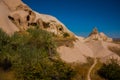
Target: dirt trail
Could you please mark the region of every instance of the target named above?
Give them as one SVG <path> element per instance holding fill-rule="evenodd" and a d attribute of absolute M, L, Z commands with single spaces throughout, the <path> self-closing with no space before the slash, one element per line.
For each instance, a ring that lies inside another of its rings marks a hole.
<path fill-rule="evenodd" d="M 87 80 L 91 80 L 90 73 L 91 75 L 91 72 L 97 63 L 97 59 L 95 58 L 94 57 L 94 62 L 92 66 L 90 68 L 87 75 Z"/>

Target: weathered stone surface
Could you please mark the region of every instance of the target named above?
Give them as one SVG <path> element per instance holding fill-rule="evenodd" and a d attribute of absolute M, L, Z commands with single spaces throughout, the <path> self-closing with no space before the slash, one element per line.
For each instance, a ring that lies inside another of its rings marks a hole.
<path fill-rule="evenodd" d="M 85 40 L 86 41 L 97 40 L 102 41 L 106 41 L 111 42 L 112 40 L 113 39 L 108 37 L 103 33 L 101 32 L 100 34 L 97 29 L 98 28 L 94 28 L 92 32 L 90 34 Z"/>
<path fill-rule="evenodd" d="M 0 28 L 4 30 L 2 31 L 4 31 L 8 34 L 10 35 L 14 33 L 15 31 L 19 31 L 19 30 L 16 26 L 16 25 L 12 23 L 10 19 L 8 17 L 9 13 L 11 12 L 7 5 L 8 4 L 6 4 L 3 2 L 7 0 L 0 0 Z M 8 0 L 10 1 L 12 0 Z"/>
<path fill-rule="evenodd" d="M 94 35 L 99 34 L 99 33 L 96 27 L 95 27 L 92 32 L 91 32 L 89 36 L 90 36 Z"/>
<path fill-rule="evenodd" d="M 10 33 L 10 34 L 15 32 L 16 31 L 21 31 L 26 30 L 30 27 L 32 27 L 37 26 L 37 27 L 53 33 L 59 36 L 63 36 L 64 33 L 68 33 L 71 35 L 69 36 L 74 36 L 74 34 L 68 30 L 64 24 L 63 24 L 58 20 L 56 18 L 52 16 L 43 14 L 38 14 L 40 13 L 35 12 L 20 0 L 1 0 L 0 4 L 2 4 L 0 8 L 0 10 L 3 16 L 0 15 L 0 17 L 5 18 L 3 17 L 7 17 L 7 18 L 8 21 L 3 21 L 5 26 L 1 27 L 4 29 L 4 31 L 6 31 Z M 10 28 L 13 26 L 9 25 L 6 26 L 5 23 L 9 21 L 10 25 L 11 24 L 14 25 L 15 29 L 16 28 L 13 32 L 11 31 L 9 30 L 11 29 L 5 29 L 7 28 L 9 27 Z M 4 6 L 4 10 L 6 10 L 3 14 L 2 10 Z M 0 25 L 1 26 L 2 22 Z"/>
<path fill-rule="evenodd" d="M 36 27 L 53 33 L 57 35 L 58 36 L 62 37 L 66 34 L 64 33 L 68 33 L 70 36 L 71 37 L 75 39 L 77 38 L 76 42 L 75 40 L 74 42 L 72 39 L 74 47 L 70 47 L 68 46 L 72 44 L 65 43 L 68 45 L 66 46 L 62 46 L 57 49 L 59 50 L 57 50 L 60 55 L 61 59 L 62 59 L 67 62 L 85 62 L 87 61 L 87 57 L 91 57 L 95 58 L 97 57 L 104 61 L 105 60 L 111 57 L 115 57 L 116 60 L 117 58 L 120 60 L 119 56 L 118 56 L 114 53 L 109 50 L 108 49 L 108 45 L 116 45 L 118 44 L 110 43 L 107 41 L 112 41 L 112 38 L 107 37 L 104 33 L 99 33 L 97 29 L 95 28 L 90 34 L 87 38 L 80 37 L 76 36 L 70 31 L 68 30 L 66 26 L 59 21 L 59 20 L 52 16 L 38 13 L 29 8 L 29 7 L 20 0 L 0 0 L 0 28 L 2 28 L 6 33 L 10 35 L 14 34 L 14 32 L 19 31 L 17 32 L 22 33 L 22 30 L 25 30 L 31 27 Z M 85 42 L 85 41 L 89 41 L 90 42 Z M 69 39 L 71 38 L 67 38 L 65 39 Z"/>

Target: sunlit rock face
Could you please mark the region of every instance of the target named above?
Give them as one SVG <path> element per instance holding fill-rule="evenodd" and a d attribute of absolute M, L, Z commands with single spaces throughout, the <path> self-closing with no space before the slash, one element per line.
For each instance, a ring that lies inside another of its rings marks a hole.
<path fill-rule="evenodd" d="M 17 31 L 22 31 L 26 30 L 31 27 L 35 27 L 40 28 L 44 30 L 46 30 L 55 34 L 55 35 L 62 36 L 63 36 L 64 33 L 68 33 L 70 36 L 74 36 L 74 34 L 68 30 L 64 24 L 63 24 L 58 20 L 54 17 L 49 15 L 41 14 L 34 11 L 25 4 L 20 0 L 0 0 L 0 27 L 1 28 L 7 33 L 11 35 L 12 34 Z"/>
<path fill-rule="evenodd" d="M 113 39 L 108 37 L 102 32 L 99 33 L 97 29 L 98 28 L 94 28 L 92 32 L 90 34 L 85 40 L 86 41 L 94 40 L 103 41 L 111 42 L 112 40 Z"/>
<path fill-rule="evenodd" d="M 75 35 L 70 31 L 68 30 L 66 26 L 59 21 L 59 20 L 54 17 L 50 15 L 42 14 L 39 13 L 34 11 L 20 0 L 0 0 L 0 28 L 2 28 L 6 33 L 10 35 L 14 34 L 14 32 L 18 32 L 25 31 L 29 28 L 34 28 L 46 30 L 46 31 L 54 33 L 57 37 L 58 39 L 62 40 L 62 44 L 64 44 L 64 40 L 61 39 L 65 39 L 66 42 L 65 45 L 59 46 L 57 49 L 57 50 L 59 54 L 61 59 L 67 62 L 79 62 L 83 63 L 87 62 L 87 58 L 89 57 L 94 58 L 99 58 L 103 61 L 108 60 L 106 59 L 113 58 L 118 59 L 120 60 L 119 56 L 109 50 L 108 51 L 108 46 L 116 45 L 117 44 L 109 43 L 113 39 L 108 37 L 103 33 L 99 33 L 97 29 L 98 28 L 94 28 L 93 30 L 87 38 L 82 37 Z M 68 33 L 70 38 L 61 38 L 62 37 L 65 35 L 68 35 Z M 69 47 L 69 45 L 71 45 L 71 41 L 73 46 L 74 47 Z M 57 36 L 60 36 L 60 38 L 59 37 Z M 70 43 L 69 42 L 70 40 Z"/>
<path fill-rule="evenodd" d="M 40 28 L 41 28 L 48 31 L 60 36 L 61 36 L 65 33 L 69 33 L 70 36 L 73 36 L 74 34 L 68 30 L 66 26 L 59 21 L 59 20 L 52 16 L 43 14 L 40 14 L 36 12 L 35 11 L 36 17 L 35 23 L 36 21 Z"/>

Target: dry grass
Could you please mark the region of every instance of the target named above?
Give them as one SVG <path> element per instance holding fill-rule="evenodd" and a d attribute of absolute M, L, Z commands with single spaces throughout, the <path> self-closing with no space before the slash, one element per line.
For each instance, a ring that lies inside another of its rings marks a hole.
<path fill-rule="evenodd" d="M 0 70 L 0 80 L 16 80 L 15 77 L 15 75 L 13 71 L 5 71 L 1 69 Z"/>
<path fill-rule="evenodd" d="M 76 71 L 76 75 L 70 80 L 87 80 L 87 75 L 89 70 L 93 63 L 93 59 L 92 58 L 88 58 L 88 63 L 80 64 L 81 63 L 76 63 L 72 64 L 73 69 Z"/>
<path fill-rule="evenodd" d="M 97 63 L 91 72 L 91 76 L 90 74 L 91 78 L 91 80 L 106 80 L 102 78 L 97 74 L 97 72 L 100 68 L 102 65 L 103 64 L 99 61 L 97 61 Z"/>

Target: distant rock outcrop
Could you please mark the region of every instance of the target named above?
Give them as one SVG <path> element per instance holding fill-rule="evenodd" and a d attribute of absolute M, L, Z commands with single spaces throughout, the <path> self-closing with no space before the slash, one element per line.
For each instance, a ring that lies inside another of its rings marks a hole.
<path fill-rule="evenodd" d="M 103 33 L 101 32 L 100 34 L 97 29 L 98 28 L 94 28 L 92 32 L 90 34 L 85 40 L 86 41 L 94 40 L 103 41 L 111 42 L 112 40 L 113 39 L 108 37 Z"/>
<path fill-rule="evenodd" d="M 96 27 L 95 27 L 92 32 L 91 32 L 89 36 L 94 36 L 95 34 L 95 36 L 99 34 L 99 33 Z"/>

